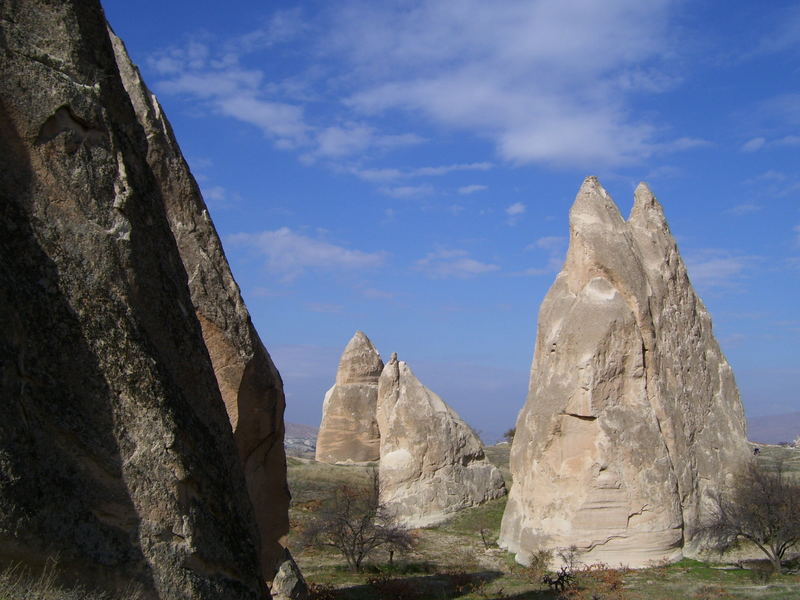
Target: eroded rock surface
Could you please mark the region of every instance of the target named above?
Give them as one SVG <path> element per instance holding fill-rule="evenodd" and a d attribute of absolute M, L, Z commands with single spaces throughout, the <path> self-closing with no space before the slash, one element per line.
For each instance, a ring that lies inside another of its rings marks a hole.
<path fill-rule="evenodd" d="M 170 226 L 178 212 L 147 155 L 152 150 L 122 83 L 100 3 L 91 0 L 29 1 L 0 3 L 0 250 L 0 358 L 2 362 L 0 417 L 0 559 L 36 569 L 49 557 L 58 555 L 60 574 L 88 586 L 119 592 L 139 587 L 144 598 L 257 599 L 265 592 L 258 557 L 258 532 L 236 446 L 187 281 L 187 270 Z M 187 199 L 184 209 L 200 227 L 208 220 Z M 204 307 L 206 318 L 227 333 L 231 325 L 219 325 L 219 316 Z"/>
<path fill-rule="evenodd" d="M 358 330 L 345 348 L 339 362 L 335 384 L 325 395 L 322 420 L 316 443 L 316 460 L 328 463 L 377 461 L 380 457 L 380 437 L 376 416 L 376 406 L 378 394 L 378 381 L 384 366 L 379 354 L 367 336 Z"/>
<path fill-rule="evenodd" d="M 422 527 L 440 522 L 458 511 L 504 495 L 505 487 L 500 471 L 486 459 L 480 440 L 466 423 L 439 397 L 418 380 L 406 363 L 393 354 L 380 376 L 377 411 L 377 418 L 380 431 L 380 500 L 399 522 L 409 527 Z"/>
<path fill-rule="evenodd" d="M 252 323 L 228 264 L 218 235 L 208 213 L 205 203 L 158 101 L 142 81 L 139 71 L 131 61 L 121 40 L 109 31 L 123 83 L 147 137 L 147 159 L 160 189 L 167 216 L 189 279 L 189 290 L 234 434 L 261 537 L 261 567 L 268 580 L 274 575 L 276 562 L 283 552 L 279 541 L 289 532 L 288 512 L 290 496 L 286 481 L 286 459 L 283 443 L 285 402 L 281 378 Z"/>
<path fill-rule="evenodd" d="M 536 550 L 577 547 L 583 561 L 642 566 L 651 560 L 672 559 L 697 551 L 696 535 L 709 490 L 721 489 L 747 456 L 744 416 L 733 374 L 713 335 L 709 315 L 693 289 L 659 203 L 644 183 L 637 188 L 633 210 L 627 223 L 597 179 L 587 177 L 570 212 L 570 244 L 565 265 L 541 305 L 528 399 L 519 416 L 511 454 L 511 469 L 514 481 L 503 520 L 500 543 L 525 563 Z"/>

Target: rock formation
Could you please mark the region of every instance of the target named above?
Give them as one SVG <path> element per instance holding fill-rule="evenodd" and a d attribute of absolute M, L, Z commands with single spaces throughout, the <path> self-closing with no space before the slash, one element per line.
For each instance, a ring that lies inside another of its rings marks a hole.
<path fill-rule="evenodd" d="M 570 212 L 570 244 L 565 265 L 541 305 L 528 399 L 518 418 L 511 456 L 513 483 L 502 525 L 500 543 L 524 562 L 537 550 L 577 546 L 582 561 L 641 566 L 652 560 L 672 559 L 697 551 L 696 533 L 709 491 L 722 488 L 747 455 L 744 418 L 732 371 L 712 334 L 710 317 L 691 285 L 659 203 L 644 183 L 637 188 L 633 210 L 627 223 L 597 179 L 587 177 Z"/>
<path fill-rule="evenodd" d="M 165 137 L 149 142 L 123 85 L 101 7 L 96 0 L 31 1 L 0 3 L 0 265 L 0 359 L 2 367 L 0 418 L 0 559 L 36 569 L 57 553 L 61 575 L 91 587 L 120 592 L 138 586 L 144 598 L 257 599 L 265 593 L 258 555 L 259 535 L 239 455 L 249 442 L 256 464 L 243 460 L 250 473 L 274 463 L 269 447 L 279 442 L 281 401 L 277 373 L 249 374 L 269 362 L 251 328 L 210 224 L 188 175 L 180 174 L 181 161 L 165 165 L 152 161 L 161 153 L 171 161 L 178 154 L 165 121 L 156 120 Z M 249 432 L 255 399 L 267 388 L 269 417 L 252 417 L 261 433 Z M 230 419 L 238 424 L 239 454 L 219 388 L 230 385 L 225 398 L 239 409 Z M 285 501 L 280 490 L 268 500 L 279 506 Z M 204 343 L 203 331 L 214 356 L 214 366 Z M 197 257 L 186 251 L 195 244 Z"/>
<path fill-rule="evenodd" d="M 441 398 L 421 384 L 406 363 L 393 354 L 380 376 L 378 396 L 377 417 L 380 433 L 380 500 L 401 524 L 411 527 L 422 527 L 440 522 L 459 510 L 505 495 L 505 486 L 499 470 L 486 459 L 479 439 L 471 429 Z"/>
<path fill-rule="evenodd" d="M 371 342 L 363 332 L 357 331 L 346 347 L 340 359 L 334 386 L 328 390 L 324 399 L 322 420 L 316 444 L 316 460 L 328 463 L 377 461 L 380 457 L 380 438 L 376 417 L 376 406 L 378 394 L 378 381 L 384 366 L 379 354 Z"/>
<path fill-rule="evenodd" d="M 309 596 L 309 590 L 305 580 L 300 570 L 288 549 L 283 549 L 280 565 L 271 585 L 270 592 L 273 600 L 308 600 Z"/>
<path fill-rule="evenodd" d="M 286 481 L 286 459 L 283 444 L 285 403 L 281 378 L 254 328 L 224 254 L 221 243 L 200 192 L 156 98 L 148 89 L 128 56 L 123 42 L 109 30 L 122 80 L 147 139 L 147 159 L 159 187 L 168 220 L 189 279 L 189 290 L 234 434 L 261 537 L 261 567 L 266 578 L 271 580 L 283 551 L 279 541 L 289 532 L 288 511 L 290 497 Z"/>

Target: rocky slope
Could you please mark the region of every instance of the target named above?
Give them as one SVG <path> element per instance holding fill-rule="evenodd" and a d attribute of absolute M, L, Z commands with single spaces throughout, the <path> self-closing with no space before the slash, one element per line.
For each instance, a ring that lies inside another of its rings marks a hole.
<path fill-rule="evenodd" d="M 527 403 L 519 415 L 511 456 L 513 483 L 499 541 L 524 563 L 536 549 L 577 546 L 584 560 L 640 566 L 652 560 L 672 559 L 697 551 L 696 533 L 709 491 L 722 488 L 747 456 L 744 417 L 732 371 L 714 338 L 709 315 L 691 285 L 659 203 L 645 185 L 638 186 L 631 215 L 627 222 L 596 179 L 587 177 L 570 212 L 570 244 L 565 265 L 542 304 Z"/>

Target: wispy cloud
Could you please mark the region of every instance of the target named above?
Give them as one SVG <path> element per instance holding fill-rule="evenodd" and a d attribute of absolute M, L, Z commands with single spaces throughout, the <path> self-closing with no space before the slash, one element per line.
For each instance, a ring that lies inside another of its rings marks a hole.
<path fill-rule="evenodd" d="M 471 185 L 463 186 L 458 188 L 457 192 L 462 195 L 470 195 L 479 192 L 487 190 L 489 186 L 477 184 L 473 184 Z"/>
<path fill-rule="evenodd" d="M 506 207 L 505 212 L 508 217 L 507 221 L 509 225 L 516 225 L 519 219 L 526 211 L 526 205 L 521 202 L 516 202 Z"/>
<path fill-rule="evenodd" d="M 526 252 L 541 250 L 545 250 L 546 260 L 546 264 L 542 267 L 529 267 L 516 275 L 535 276 L 550 274 L 559 271 L 563 265 L 565 249 L 567 242 L 567 238 L 562 236 L 545 236 L 537 239 L 533 242 L 525 247 Z"/>
<path fill-rule="evenodd" d="M 414 186 L 392 186 L 379 188 L 383 194 L 399 199 L 416 198 L 431 195 L 434 191 L 433 186 L 426 184 L 422 185 Z"/>
<path fill-rule="evenodd" d="M 152 55 L 149 65 L 162 76 L 156 87 L 164 93 L 184 94 L 201 106 L 259 128 L 281 148 L 295 149 L 304 160 L 339 160 L 345 157 L 374 158 L 372 152 L 424 141 L 420 129 L 427 122 L 446 129 L 465 131 L 491 140 L 499 156 L 508 162 L 590 166 L 636 163 L 655 153 L 682 151 L 706 142 L 692 138 L 664 139 L 665 126 L 636 116 L 632 109 L 634 95 L 663 92 L 681 82 L 665 65 L 674 41 L 671 17 L 676 0 L 586 2 L 582 0 L 516 0 L 489 4 L 476 0 L 453 3 L 379 3 L 351 0 L 310 15 L 297 10 L 277 12 L 269 23 L 230 40 L 216 41 L 205 37 Z M 298 64 L 293 77 L 282 79 L 253 59 L 266 47 L 273 54 L 287 43 L 302 44 L 303 52 L 290 55 Z M 408 115 L 404 131 L 385 131 L 387 111 Z"/>
<path fill-rule="evenodd" d="M 506 214 L 510 216 L 516 216 L 524 214 L 526 211 L 526 207 L 524 203 L 520 202 L 516 202 L 505 209 Z"/>
<path fill-rule="evenodd" d="M 361 85 L 350 95 L 350 105 L 368 115 L 394 109 L 411 111 L 441 125 L 476 132 L 494 141 L 501 157 L 513 162 L 538 162 L 566 164 L 617 164 L 636 161 L 654 152 L 679 150 L 696 145 L 697 140 L 657 140 L 656 125 L 630 118 L 625 101 L 630 93 L 662 91 L 678 82 L 658 68 L 659 58 L 669 47 L 668 29 L 672 1 L 662 0 L 645 5 L 629 0 L 615 0 L 598 4 L 570 1 L 556 3 L 524 1 L 488 4 L 475 0 L 456 3 L 413 3 L 398 7 L 361 2 L 347 3 L 340 13 L 327 44 L 351 63 L 361 76 Z M 613 37 L 621 42 L 610 47 L 606 40 Z M 622 30 L 630 32 L 623 40 L 617 34 Z"/>
<path fill-rule="evenodd" d="M 736 216 L 741 216 L 754 213 L 760 211 L 763 207 L 760 205 L 752 203 L 744 203 L 735 206 L 725 211 L 728 215 L 729 214 Z"/>
<path fill-rule="evenodd" d="M 723 249 L 703 249 L 688 253 L 685 260 L 690 280 L 696 287 L 708 290 L 738 288 L 747 277 L 747 272 L 759 260 L 757 256 L 740 255 Z"/>
<path fill-rule="evenodd" d="M 390 168 L 354 168 L 350 169 L 351 173 L 364 180 L 374 182 L 385 182 L 402 179 L 443 176 L 453 172 L 466 171 L 486 171 L 492 169 L 494 165 L 489 162 L 476 162 L 474 163 L 466 163 L 421 167 L 408 169 Z"/>
<path fill-rule="evenodd" d="M 344 308 L 342 305 L 325 303 L 314 302 L 310 302 L 305 304 L 306 308 L 312 312 L 327 314 L 334 314 L 343 312 Z"/>
<path fill-rule="evenodd" d="M 467 251 L 458 249 L 439 249 L 430 253 L 415 263 L 414 268 L 435 279 L 457 278 L 462 279 L 469 278 L 501 269 L 498 265 L 483 262 L 470 258 Z"/>
<path fill-rule="evenodd" d="M 285 279 L 293 279 L 309 269 L 342 270 L 358 270 L 374 268 L 383 264 L 386 258 L 386 252 L 366 252 L 347 248 L 297 233 L 286 227 L 271 231 L 265 231 L 258 233 L 240 233 L 226 237 L 226 243 L 250 248 L 265 258 L 267 267 L 270 271 L 283 275 Z"/>

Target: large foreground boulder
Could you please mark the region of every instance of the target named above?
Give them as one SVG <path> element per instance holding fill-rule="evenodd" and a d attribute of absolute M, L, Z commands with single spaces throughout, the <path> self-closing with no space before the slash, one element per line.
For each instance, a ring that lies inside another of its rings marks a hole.
<path fill-rule="evenodd" d="M 236 446 L 196 311 L 215 323 L 218 316 L 189 292 L 186 268 L 169 221 L 203 223 L 208 218 L 189 202 L 181 210 L 171 208 L 163 181 L 148 161 L 150 146 L 122 82 L 100 5 L 96 0 L 29 1 L 0 3 L 0 236 L 0 358 L 2 366 L 0 417 L 0 560 L 38 569 L 48 557 L 58 556 L 60 575 L 112 592 L 139 588 L 144 598 L 257 599 L 265 593 L 258 557 L 259 535 Z"/>
<path fill-rule="evenodd" d="M 500 543 L 525 563 L 536 550 L 576 547 L 583 561 L 642 566 L 653 560 L 673 560 L 697 552 L 697 530 L 702 521 L 709 492 L 723 488 L 748 455 L 743 411 L 731 369 L 713 336 L 710 317 L 691 285 L 659 203 L 643 183 L 636 190 L 634 207 L 627 223 L 597 179 L 587 177 L 570 212 L 570 243 L 566 262 L 541 306 L 528 399 L 518 418 L 511 456 L 513 483 L 502 524 Z"/>
<path fill-rule="evenodd" d="M 378 393 L 378 381 L 384 366 L 379 354 L 367 336 L 361 331 L 357 331 L 341 355 L 334 386 L 328 390 L 324 398 L 322 420 L 316 443 L 316 460 L 328 463 L 377 461 L 380 457 L 380 436 L 376 419 L 376 408 Z"/>
<path fill-rule="evenodd" d="M 418 380 L 406 363 L 393 354 L 380 376 L 377 415 L 380 432 L 380 458 L 379 485 L 381 502 L 400 524 L 410 527 L 424 527 L 443 521 L 457 511 L 500 497 L 507 492 L 500 471 L 486 459 L 481 442 L 469 426 L 439 397 Z"/>
<path fill-rule="evenodd" d="M 286 480 L 286 459 L 283 443 L 285 402 L 281 378 L 255 329 L 226 259 L 220 240 L 208 213 L 205 203 L 155 95 L 150 92 L 127 53 L 124 44 L 113 32 L 109 31 L 122 81 L 147 138 L 147 160 L 159 187 L 169 223 L 187 274 L 190 293 L 233 431 L 260 533 L 262 571 L 268 580 L 274 575 L 276 562 L 284 553 L 279 541 L 289 532 L 288 512 L 290 496 Z"/>

